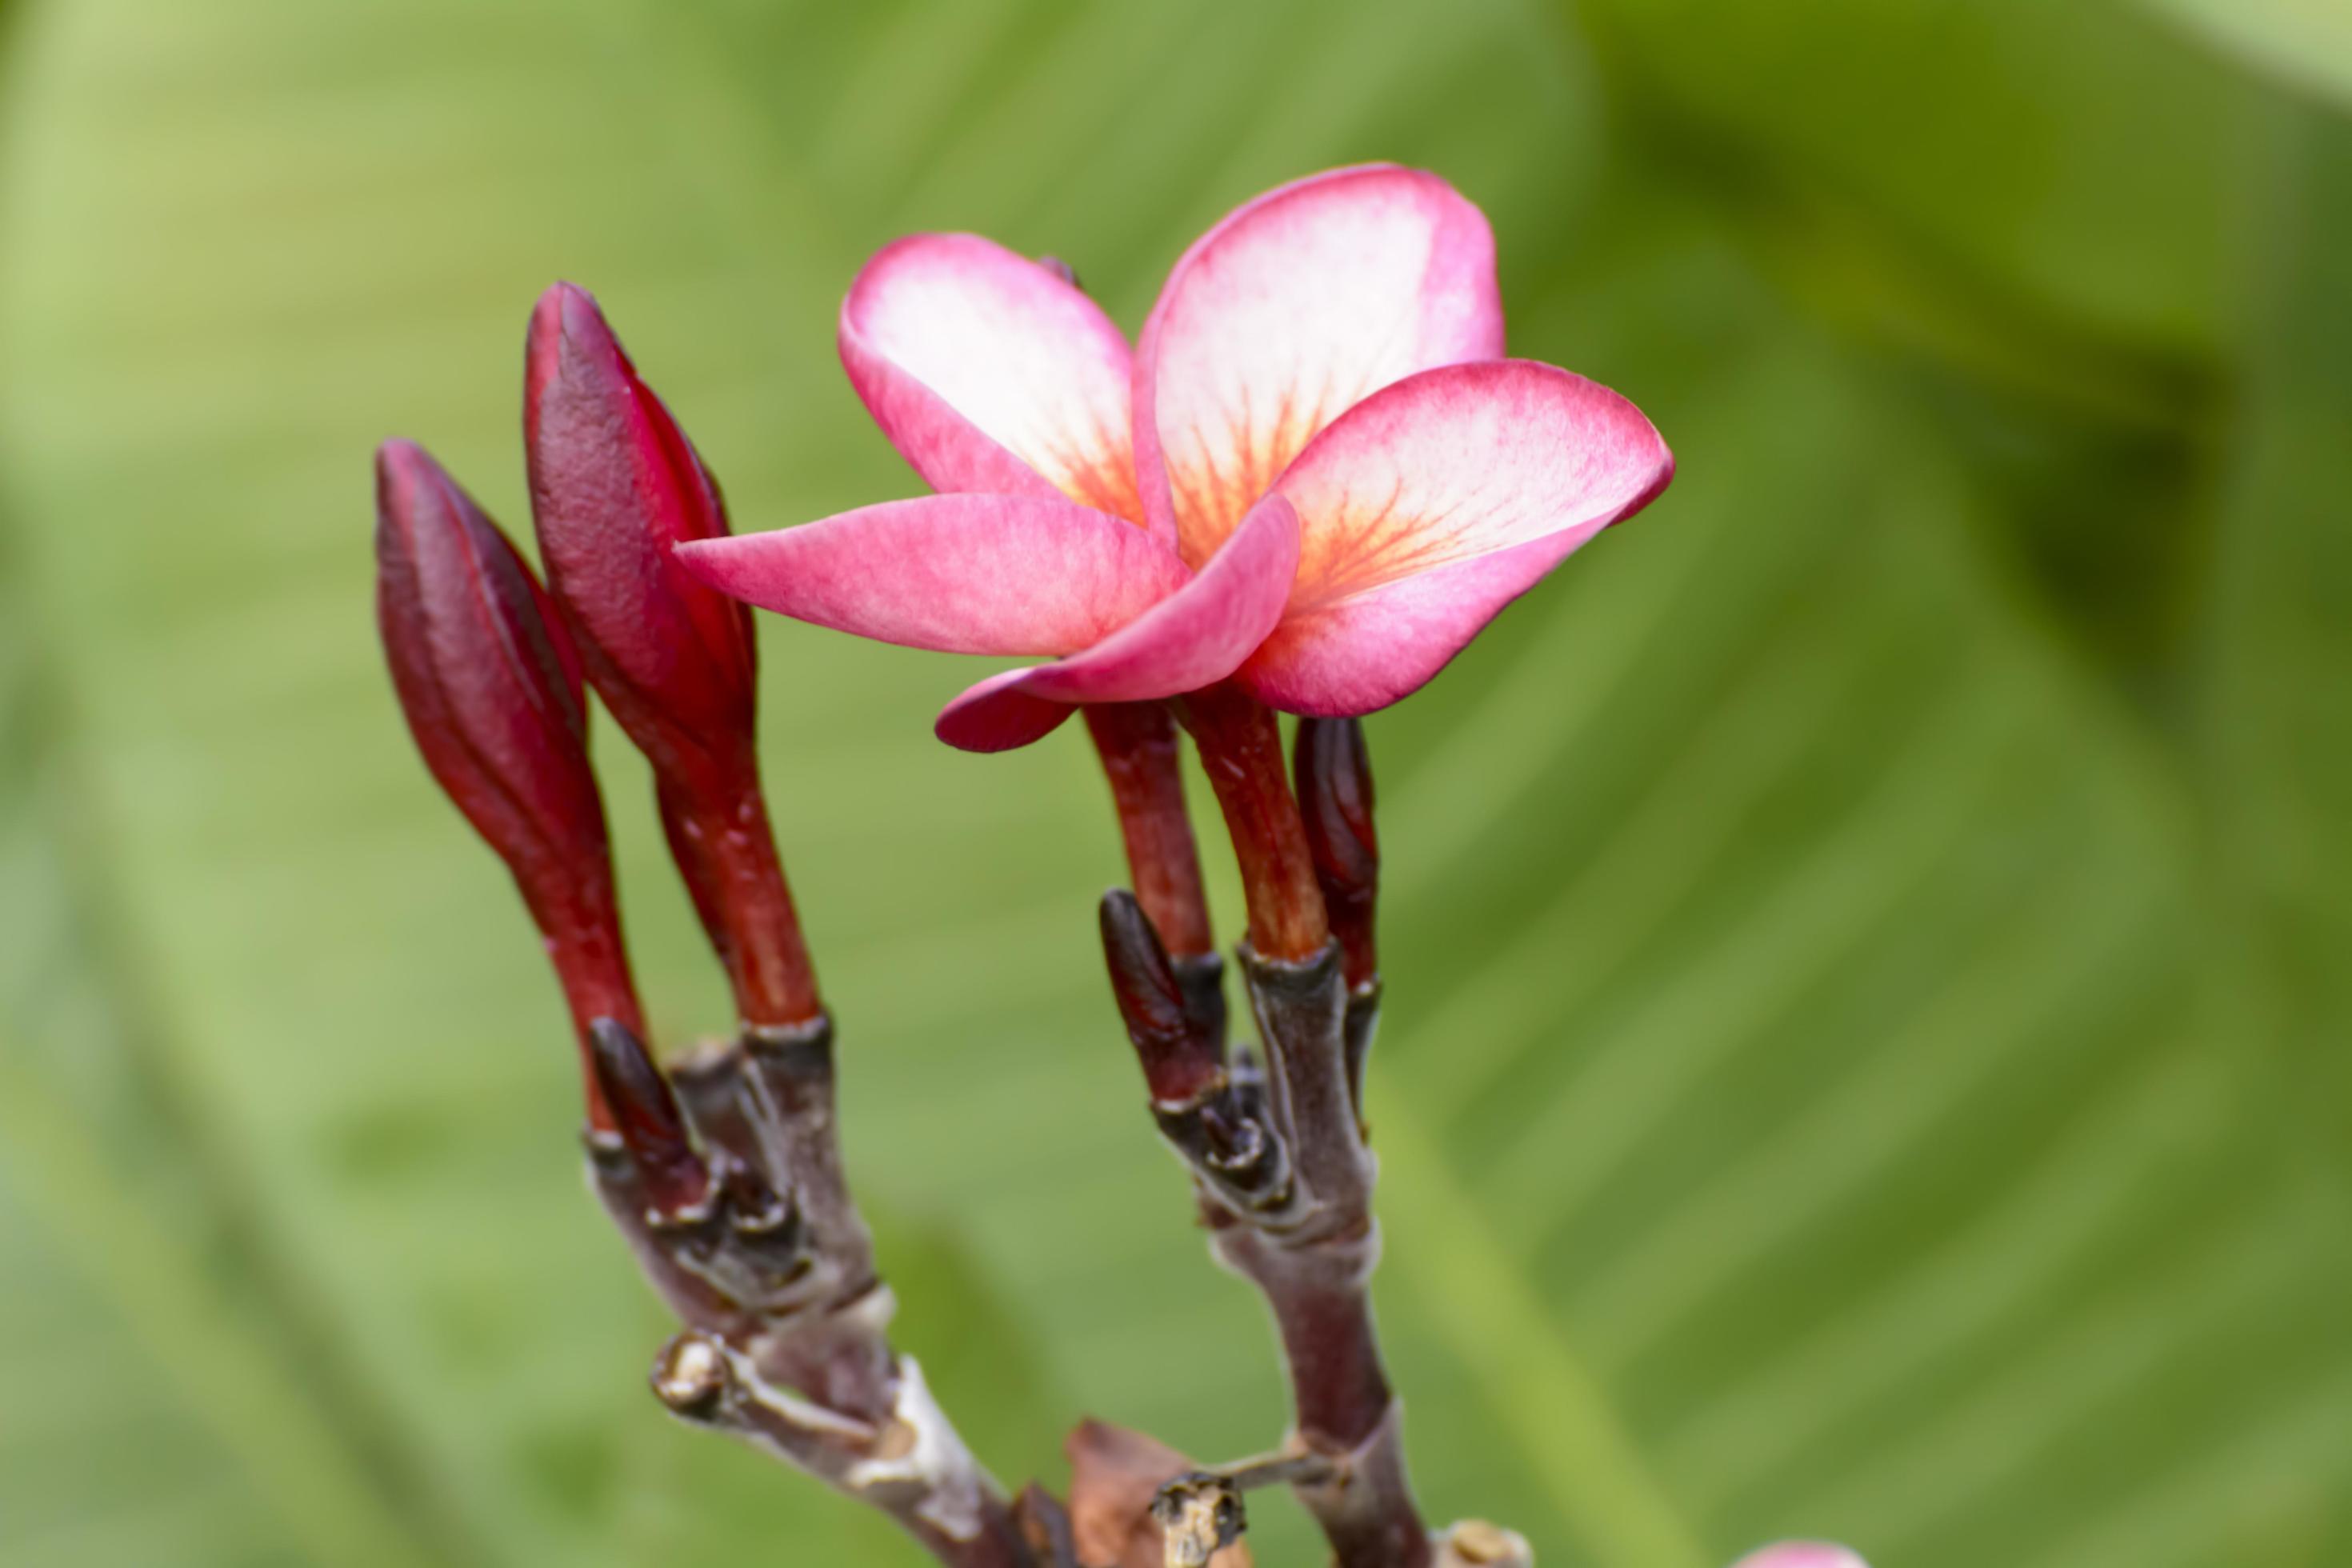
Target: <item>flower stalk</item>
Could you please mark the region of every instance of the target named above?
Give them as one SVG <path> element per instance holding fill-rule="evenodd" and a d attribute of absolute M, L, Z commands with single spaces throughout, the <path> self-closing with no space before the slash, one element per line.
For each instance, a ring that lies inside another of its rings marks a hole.
<path fill-rule="evenodd" d="M 730 978 L 739 1016 L 748 1028 L 788 1028 L 823 1016 L 813 964 L 776 845 L 757 770 L 747 769 L 743 775 L 703 793 L 663 780 L 656 786 L 656 802 L 667 843 L 712 947 Z"/>
<path fill-rule="evenodd" d="M 1228 827 L 1239 865 L 1249 912 L 1249 939 L 1252 949 L 1264 958 L 1294 963 L 1312 959 L 1329 942 L 1330 931 L 1305 828 L 1284 767 L 1280 731 L 1273 711 L 1234 685 L 1222 683 L 1185 696 L 1177 706 L 1178 716 L 1192 736 Z"/>
<path fill-rule="evenodd" d="M 1144 1072 L 1161 1135 L 1191 1166 L 1216 1258 L 1257 1288 L 1274 1320 L 1292 1388 L 1295 1443 L 1318 1465 L 1293 1488 L 1321 1524 L 1341 1568 L 1427 1568 L 1434 1552 L 1405 1475 L 1398 1405 L 1381 1355 L 1367 1286 L 1380 1250 L 1371 1202 L 1375 1169 L 1360 1116 L 1360 1071 L 1378 991 L 1376 976 L 1351 986 L 1347 938 L 1333 939 L 1324 901 L 1327 886 L 1340 891 L 1355 952 L 1368 956 L 1378 881 L 1369 759 L 1353 727 L 1301 739 L 1301 792 L 1321 822 L 1310 830 L 1283 773 L 1279 733 L 1270 711 L 1230 687 L 1187 697 L 1181 710 L 1220 797 L 1249 895 L 1253 932 L 1239 957 L 1264 1056 L 1226 1056 L 1221 1042 L 1185 1026 L 1171 961 L 1131 898 L 1117 891 L 1104 899 L 1101 927 L 1115 995 Z"/>
<path fill-rule="evenodd" d="M 1139 702 L 1090 705 L 1086 710 L 1087 723 L 1113 795 L 1137 900 L 1171 955 L 1197 959 L 1214 952 L 1198 854 L 1184 798 L 1177 724 L 1164 702 Z"/>

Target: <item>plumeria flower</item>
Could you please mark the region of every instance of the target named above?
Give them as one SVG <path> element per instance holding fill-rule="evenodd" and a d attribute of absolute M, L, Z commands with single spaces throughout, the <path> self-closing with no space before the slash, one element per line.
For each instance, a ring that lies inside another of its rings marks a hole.
<path fill-rule="evenodd" d="M 1134 348 L 1059 265 L 1029 260 L 975 235 L 919 235 L 884 247 L 856 279 L 840 315 L 840 350 L 851 381 L 887 436 L 938 495 L 864 508 L 786 531 L 680 544 L 679 559 L 724 592 L 797 618 L 898 644 L 946 651 L 1051 658 L 981 681 L 950 704 L 937 722 L 940 737 L 967 750 L 1001 750 L 1035 741 L 1083 703 L 1173 698 L 1232 677 L 1261 701 L 1299 714 L 1352 717 L 1391 704 L 1426 683 L 1505 606 L 1586 541 L 1655 497 L 1673 474 L 1668 447 L 1630 401 L 1549 364 L 1506 358 L 1491 232 L 1479 209 L 1432 174 L 1371 164 L 1316 175 L 1256 197 L 1215 226 L 1178 261 Z"/>

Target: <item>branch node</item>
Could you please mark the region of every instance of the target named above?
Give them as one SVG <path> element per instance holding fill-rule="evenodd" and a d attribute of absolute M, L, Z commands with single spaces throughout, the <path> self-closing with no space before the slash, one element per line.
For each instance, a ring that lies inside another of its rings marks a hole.
<path fill-rule="evenodd" d="M 657 1355 L 649 1381 L 656 1396 L 674 1416 L 704 1425 L 717 1419 L 729 1388 L 729 1369 L 724 1352 L 714 1338 L 689 1331 L 673 1337 Z"/>

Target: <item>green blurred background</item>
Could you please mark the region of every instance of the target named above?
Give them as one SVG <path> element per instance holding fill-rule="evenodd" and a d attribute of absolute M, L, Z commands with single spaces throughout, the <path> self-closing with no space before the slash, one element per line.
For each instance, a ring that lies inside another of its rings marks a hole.
<path fill-rule="evenodd" d="M 391 705 L 371 626 L 369 448 L 395 432 L 426 441 L 509 524 L 525 523 L 517 416 L 523 322 L 549 279 L 589 284 L 726 481 L 740 528 L 773 527 L 914 488 L 838 374 L 832 311 L 863 256 L 908 228 L 968 227 L 1069 259 L 1130 327 L 1188 237 L 1240 198 L 1321 165 L 1387 156 L 1442 170 L 1494 218 L 1516 351 L 1586 371 L 1635 397 L 1682 458 L 1671 494 L 1513 612 L 1427 692 L 1378 720 L 1391 1006 L 1372 1096 L 1391 1246 L 1380 1293 L 1426 1504 L 1519 1525 L 1552 1567 L 1708 1568 L 1769 1534 L 1840 1535 L 1888 1568 L 2180 1568 L 2352 1563 L 2352 11 L 2326 0 L 1579 0 L 887 4 L 0 0 L 0 1562 L 32 1566 L 906 1564 L 913 1553 L 844 1503 L 657 1415 L 640 1374 L 665 1326 L 579 1186 L 565 1027 L 509 885 L 425 780 Z M 767 620 L 765 728 L 779 820 L 845 1037 L 849 1152 L 905 1301 L 904 1337 L 997 1471 L 1059 1480 L 1058 1434 L 1090 1411 L 1216 1458 L 1272 1440 L 1282 1398 L 1255 1304 L 1204 1262 L 1174 1165 L 1152 1142 L 1094 956 L 1091 901 L 1120 871 L 1102 785 L 1073 736 L 996 759 L 951 754 L 926 729 L 963 669 Z M 643 979 L 672 1042 L 723 1023 L 723 992 L 661 855 L 642 768 L 607 725 L 599 738 Z M 1294 1508 L 1257 1510 L 1268 1568 L 1317 1560 Z"/>

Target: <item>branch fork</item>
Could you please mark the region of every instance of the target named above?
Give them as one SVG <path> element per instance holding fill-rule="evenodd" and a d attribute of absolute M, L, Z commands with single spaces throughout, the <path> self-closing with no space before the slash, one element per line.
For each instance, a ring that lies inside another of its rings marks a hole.
<path fill-rule="evenodd" d="M 954 1568 L 1027 1568 L 1029 1559 L 998 1486 L 973 1458 L 929 1393 L 918 1363 L 891 1351 L 886 1332 L 896 1303 L 874 1268 L 870 1237 L 844 1187 L 834 1126 L 830 1023 L 822 1016 L 802 1026 L 746 1032 L 738 1041 L 705 1048 L 679 1065 L 674 1090 L 630 1031 L 606 1019 L 596 1027 L 598 1077 L 615 1112 L 616 1131 L 589 1136 L 591 1179 L 656 1289 L 688 1327 L 663 1348 L 650 1379 L 656 1396 L 682 1422 L 730 1435 L 880 1509 Z"/>
<path fill-rule="evenodd" d="M 854 1419 L 768 1381 L 755 1358 L 714 1333 L 690 1328 L 669 1340 L 656 1359 L 649 1380 L 656 1396 L 680 1421 L 727 1435 L 777 1458 L 891 1517 L 944 1563 L 961 1568 L 1028 1568 L 1030 1552 L 993 1482 L 977 1463 L 936 1403 L 914 1358 L 902 1356 L 894 1365 L 892 1403 L 877 1421 Z"/>
<path fill-rule="evenodd" d="M 673 1416 L 752 1445 L 880 1510 L 950 1568 L 1246 1568 L 1244 1491 L 1286 1482 L 1323 1525 L 1339 1568 L 1526 1568 L 1503 1534 L 1461 1527 L 1434 1543 L 1415 1510 L 1366 1289 L 1380 1250 L 1361 1092 L 1381 998 L 1374 938 L 1378 868 L 1369 757 L 1355 721 L 1304 720 L 1298 728 L 1294 798 L 1276 713 L 1228 679 L 1173 698 L 1087 706 L 1135 888 L 1102 902 L 1103 950 L 1161 1135 L 1190 1168 L 1215 1258 L 1255 1286 L 1272 1312 L 1289 1373 L 1295 1421 L 1280 1454 L 1210 1471 L 1147 1439 L 1088 1423 L 1073 1439 L 1070 1508 L 1034 1487 L 1011 1501 L 975 1460 L 887 1331 L 895 1304 L 848 1187 L 836 1129 L 834 1032 L 775 844 L 757 766 L 755 648 L 748 613 L 681 563 L 714 560 L 730 527 L 719 485 L 583 290 L 559 284 L 541 299 L 526 348 L 525 433 L 544 585 L 487 515 L 419 447 L 388 442 L 378 460 L 379 617 L 398 696 L 432 773 L 513 873 L 564 990 L 582 1052 L 587 1178 L 648 1280 L 684 1325 L 656 1358 L 651 1385 Z M 664 838 L 734 995 L 740 1031 L 664 1069 L 652 1053 L 625 952 L 601 795 L 586 746 L 588 686 L 649 763 Z M 1179 764 L 1186 731 L 1216 794 L 1249 899 L 1238 966 L 1260 1045 L 1228 1050 L 1228 1008 Z M 1297 519 L 1276 497 L 1241 527 L 1265 551 L 1289 539 Z M 1042 698 L 989 711 L 1027 724 Z"/>

